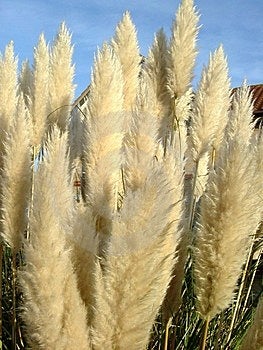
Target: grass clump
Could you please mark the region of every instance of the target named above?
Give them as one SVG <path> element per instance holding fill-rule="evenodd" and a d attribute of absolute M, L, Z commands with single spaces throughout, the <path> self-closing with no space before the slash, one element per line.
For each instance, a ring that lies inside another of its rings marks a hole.
<path fill-rule="evenodd" d="M 1 333 L 3 349 L 131 349 L 175 349 L 262 349 L 262 290 L 257 277 L 262 268 L 262 204 L 263 144 L 261 134 L 257 135 L 252 121 L 253 103 L 249 87 L 245 84 L 235 92 L 231 91 L 226 58 L 222 46 L 212 53 L 195 92 L 192 87 L 193 72 L 197 50 L 196 42 L 199 29 L 199 15 L 192 0 L 183 0 L 173 23 L 171 37 L 159 30 L 147 57 L 141 58 L 135 28 L 129 13 L 125 13 L 117 27 L 114 38 L 97 52 L 90 87 L 84 103 L 71 107 L 74 92 L 71 35 L 63 22 L 51 47 L 47 45 L 42 34 L 34 53 L 34 63 L 32 67 L 26 61 L 17 77 L 17 61 L 14 57 L 13 44 L 9 44 L 0 60 L 0 100 L 5 100 L 8 93 L 10 104 L 0 106 L 1 129 L 0 154 L 2 298 Z"/>

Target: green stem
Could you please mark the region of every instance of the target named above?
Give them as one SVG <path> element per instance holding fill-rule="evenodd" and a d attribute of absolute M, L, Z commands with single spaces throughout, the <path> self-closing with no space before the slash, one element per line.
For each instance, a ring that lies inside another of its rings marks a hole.
<path fill-rule="evenodd" d="M 254 281 L 257 270 L 259 265 L 262 258 L 261 255 L 263 251 L 262 247 L 259 252 L 258 259 L 256 261 L 253 272 L 250 283 L 248 289 L 246 293 L 246 297 L 242 308 L 243 311 L 242 312 L 243 314 L 246 310 L 247 305 L 249 297 Z"/>
<path fill-rule="evenodd" d="M 245 282 L 247 276 L 248 268 L 250 261 L 251 256 L 253 248 L 254 240 L 252 240 L 247 258 L 245 267 L 242 274 L 241 281 L 239 288 L 236 302 L 233 316 L 231 322 L 229 331 L 227 339 L 227 343 L 229 343 L 234 327 L 237 316 L 240 308 L 241 300 L 242 293 L 244 288 Z"/>
<path fill-rule="evenodd" d="M 209 324 L 210 320 L 210 319 L 209 315 L 205 322 L 205 327 L 203 337 L 201 346 L 201 350 L 205 350 L 206 346 L 206 341 L 208 333 Z"/>
<path fill-rule="evenodd" d="M 169 330 L 171 323 L 172 318 L 170 318 L 166 324 L 165 333 L 165 337 L 164 350 L 167 350 L 168 348 L 169 331 Z"/>
<path fill-rule="evenodd" d="M 16 254 L 17 253 L 13 252 L 12 259 L 12 305 L 13 309 L 12 316 L 12 350 L 16 350 L 16 330 L 17 326 L 16 311 L 16 278 L 17 274 L 16 265 Z"/>
<path fill-rule="evenodd" d="M 2 344 L 2 326 L 3 322 L 2 315 L 2 305 L 3 293 L 2 282 L 3 282 L 2 278 L 3 260 L 3 245 L 1 242 L 0 247 L 0 340 Z"/>

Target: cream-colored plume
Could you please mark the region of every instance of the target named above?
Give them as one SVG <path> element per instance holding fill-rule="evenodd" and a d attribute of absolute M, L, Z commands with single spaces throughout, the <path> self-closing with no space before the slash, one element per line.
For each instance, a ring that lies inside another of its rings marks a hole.
<path fill-rule="evenodd" d="M 138 45 L 136 29 L 131 19 L 129 12 L 126 12 L 120 22 L 117 26 L 115 35 L 112 41 L 112 45 L 117 56 L 121 64 L 122 71 L 124 84 L 123 89 L 124 98 L 124 102 L 123 106 L 125 111 L 131 111 L 135 106 L 137 91 L 139 83 L 139 78 L 140 66 L 141 58 Z"/>
<path fill-rule="evenodd" d="M 132 113 L 133 119 L 133 124 L 130 132 L 126 136 L 124 140 L 124 162 L 123 167 L 125 188 L 128 187 L 134 190 L 143 186 L 145 182 L 157 151 L 157 135 L 158 131 L 157 124 L 157 120 L 150 114 L 147 111 L 137 110 Z"/>
<path fill-rule="evenodd" d="M 90 208 L 81 206 L 81 207 L 74 211 L 72 234 L 67 234 L 67 243 L 72 252 L 72 259 L 77 278 L 78 289 L 82 299 L 85 304 L 87 312 L 87 321 L 90 326 L 94 311 L 95 289 L 95 282 L 94 278 L 96 257 L 98 248 L 98 237 L 95 230 L 96 224 Z"/>
<path fill-rule="evenodd" d="M 242 87 L 236 90 L 233 96 L 232 102 L 232 106 L 225 134 L 225 137 L 231 138 L 233 134 L 236 134 L 239 139 L 243 141 L 244 147 L 248 147 L 252 141 L 252 137 L 254 132 L 254 126 L 252 122 L 253 118 L 253 104 L 252 95 L 249 88 L 245 82 Z M 234 117 L 231 116 L 234 115 Z"/>
<path fill-rule="evenodd" d="M 86 310 L 77 288 L 77 280 L 71 260 L 71 252 L 66 246 L 66 233 L 71 230 L 68 220 L 72 212 L 71 201 L 67 198 L 69 194 L 73 197 L 72 190 L 68 182 L 68 164 L 66 156 L 67 144 L 66 135 L 59 136 L 59 131 L 55 130 L 47 146 L 45 159 L 40 165 L 35 177 L 35 187 L 32 213 L 30 227 L 30 241 L 25 246 L 25 259 L 26 263 L 19 277 L 24 297 L 24 306 L 22 315 L 26 326 L 29 345 L 36 349 L 90 349 L 86 319 Z"/>
<path fill-rule="evenodd" d="M 189 245 L 189 235 L 186 229 L 187 223 L 185 209 L 184 186 L 184 167 L 185 165 L 178 151 L 177 145 L 169 145 L 166 149 L 165 156 L 162 160 L 162 165 L 165 172 L 165 176 L 167 180 L 169 179 L 174 186 L 174 199 L 177 204 L 171 212 L 170 220 L 176 220 L 176 228 L 174 234 L 176 243 L 174 245 L 174 264 L 170 284 L 166 292 L 166 296 L 162 306 L 162 320 L 164 325 L 170 317 L 171 318 L 178 309 L 181 303 L 181 290 L 184 277 L 184 268 L 187 256 L 187 253 Z"/>
<path fill-rule="evenodd" d="M 48 120 L 49 85 L 49 50 L 47 45 L 43 34 L 39 36 L 39 41 L 37 46 L 34 50 L 34 61 L 32 83 L 32 102 L 30 110 L 32 121 L 33 133 L 31 143 L 32 141 L 32 145 L 38 147 L 42 145 L 43 138 L 45 134 Z M 54 74 L 53 77 L 54 80 Z"/>
<path fill-rule="evenodd" d="M 117 201 L 120 176 L 121 157 L 120 152 L 122 146 L 123 134 L 123 84 L 121 66 L 112 48 L 108 45 L 104 44 L 102 50 L 98 53 L 94 68 L 89 96 L 86 136 L 84 148 L 85 156 L 86 189 L 87 201 L 93 210 L 94 216 L 98 218 L 98 227 L 105 226 L 100 220 L 104 221 L 117 207 Z"/>
<path fill-rule="evenodd" d="M 49 125 L 57 124 L 62 131 L 65 131 L 67 128 L 72 101 L 74 93 L 73 77 L 74 75 L 74 67 L 72 64 L 72 59 L 73 49 L 71 43 L 71 35 L 66 27 L 65 23 L 63 22 L 60 27 L 56 38 L 51 49 L 50 64 L 49 96 L 49 108 L 48 121 Z"/>
<path fill-rule="evenodd" d="M 255 159 L 253 150 L 249 146 L 249 140 L 251 135 L 248 131 L 250 121 L 247 116 L 250 99 L 248 95 L 244 93 L 244 87 L 235 96 L 234 108 L 227 129 L 231 131 L 219 150 L 214 169 L 209 175 L 206 191 L 202 198 L 199 218 L 197 225 L 197 234 L 195 254 L 195 285 L 198 303 L 197 304 L 198 310 L 202 316 L 207 319 L 212 317 L 226 308 L 231 302 L 234 296 L 234 291 L 246 257 L 248 248 L 251 242 L 252 236 L 256 232 L 261 216 L 262 199 L 258 194 L 258 185 L 254 184 L 255 168 Z"/>
<path fill-rule="evenodd" d="M 12 41 L 6 46 L 4 55 L 0 57 L 0 126 L 0 134 L 1 154 L 2 152 L 3 143 L 12 120 L 15 114 L 17 102 L 17 96 L 16 98 L 17 88 L 17 58 L 14 57 L 14 45 Z"/>
<path fill-rule="evenodd" d="M 193 150 L 193 155 L 195 162 L 207 151 L 211 152 L 210 149 L 212 145 L 218 149 L 224 133 L 224 129 L 228 120 L 228 112 L 230 105 L 230 82 L 228 76 L 228 69 L 222 46 L 220 46 L 210 57 L 208 67 L 203 70 L 202 76 L 195 96 L 192 116 L 191 121 L 191 135 Z"/>
<path fill-rule="evenodd" d="M 30 150 L 28 130 L 28 121 L 29 115 L 24 102 L 22 94 L 20 94 L 17 106 L 17 110 L 8 133 L 7 134 L 4 146 L 3 168 L 1 172 L 2 202 L 2 236 L 5 242 L 13 249 L 14 255 L 17 253 L 21 246 L 21 241 L 27 225 L 27 212 L 31 175 L 30 167 L 31 163 L 30 156 Z"/>
<path fill-rule="evenodd" d="M 169 123 L 170 129 L 165 137 L 173 141 L 174 137 L 180 146 L 180 155 L 184 158 L 186 150 L 186 136 L 187 132 L 186 127 L 186 122 L 189 118 L 191 107 L 192 97 L 191 84 L 197 51 L 196 44 L 199 28 L 198 26 L 199 16 L 194 5 L 193 0 L 183 0 L 180 5 L 172 27 L 172 35 L 168 49 L 167 60 L 167 88 L 171 97 L 170 104 L 170 110 Z"/>
<path fill-rule="evenodd" d="M 18 91 L 19 93 L 23 93 L 24 100 L 27 107 L 28 108 L 30 108 L 31 100 L 31 95 L 33 87 L 33 75 L 29 62 L 29 60 L 25 60 L 22 64 L 21 66 L 21 70 L 18 77 Z"/>
<path fill-rule="evenodd" d="M 127 190 L 120 213 L 115 215 L 112 225 L 112 232 L 105 259 L 97 263 L 96 278 L 96 293 L 95 312 L 93 326 L 93 337 L 94 349 L 142 349 L 146 347 L 154 320 L 162 302 L 171 277 L 171 273 L 174 262 L 174 254 L 177 243 L 177 218 L 175 211 L 180 214 L 181 202 L 175 199 L 180 192 L 169 179 L 166 179 L 165 173 L 159 164 L 152 164 L 152 168 L 145 182 L 140 184 L 139 188 Z"/>
<path fill-rule="evenodd" d="M 182 0 L 181 6 L 180 4 L 172 29 L 172 35 L 170 43 L 169 54 L 167 57 L 168 61 L 168 89 L 172 98 L 180 97 L 191 87 L 191 83 L 193 76 L 193 71 L 195 63 L 195 59 L 197 54 L 196 44 L 199 27 L 198 26 L 199 16 L 195 8 L 192 0 Z"/>
<path fill-rule="evenodd" d="M 159 129 L 158 136 L 159 139 L 164 139 L 167 134 L 168 128 L 171 128 L 171 123 L 170 96 L 167 89 L 167 40 L 164 31 L 160 30 L 155 36 L 153 44 L 149 51 L 148 56 L 145 62 L 144 67 L 152 88 L 155 99 L 153 108 L 152 113 L 154 118 L 157 118 L 158 128 Z"/>

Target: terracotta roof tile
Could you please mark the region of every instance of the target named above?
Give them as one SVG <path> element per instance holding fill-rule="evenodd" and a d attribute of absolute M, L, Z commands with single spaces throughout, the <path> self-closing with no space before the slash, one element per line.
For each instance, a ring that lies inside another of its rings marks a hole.
<path fill-rule="evenodd" d="M 249 87 L 252 94 L 253 102 L 254 102 L 253 107 L 253 111 L 254 117 L 253 115 L 253 120 L 255 123 L 255 128 L 262 128 L 263 122 L 263 84 L 259 84 L 255 85 L 250 85 Z M 232 88 L 232 93 L 233 93 L 239 88 L 234 88 L 233 90 Z"/>
<path fill-rule="evenodd" d="M 259 84 L 261 85 L 251 85 L 250 87 L 250 91 L 251 91 L 253 95 L 254 105 L 253 114 L 254 112 L 254 117 L 253 119 L 255 123 L 255 128 L 262 128 L 263 118 L 263 84 Z"/>
<path fill-rule="evenodd" d="M 250 88 L 252 92 L 254 101 L 254 112 L 262 110 L 263 112 L 263 84 L 259 84 L 261 85 L 251 85 Z"/>
<path fill-rule="evenodd" d="M 256 112 L 263 111 L 263 84 L 260 84 L 256 85 L 250 85 L 249 87 L 251 92 L 252 92 L 254 103 L 254 108 L 253 112 L 255 113 Z M 234 87 L 233 92 L 236 91 L 237 88 L 235 88 Z"/>

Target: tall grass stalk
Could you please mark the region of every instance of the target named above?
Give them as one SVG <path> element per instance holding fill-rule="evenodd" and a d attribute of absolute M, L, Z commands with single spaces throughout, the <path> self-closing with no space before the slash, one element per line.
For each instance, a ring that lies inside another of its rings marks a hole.
<path fill-rule="evenodd" d="M 203 336 L 201 348 L 201 350 L 205 350 L 206 346 L 206 343 L 208 332 L 210 320 L 209 316 L 205 321 L 205 324 Z"/>
<path fill-rule="evenodd" d="M 0 279 L 0 340 L 2 345 L 3 343 L 3 334 L 2 330 L 3 324 L 3 314 L 2 310 L 3 306 L 3 287 L 3 272 L 2 274 L 3 266 L 3 244 L 1 241 L 0 248 L 0 266 L 1 270 Z"/>
<path fill-rule="evenodd" d="M 245 285 L 245 279 L 247 278 L 248 272 L 249 264 L 251 260 L 251 256 L 253 251 L 254 241 L 253 239 L 250 244 L 250 245 L 246 261 L 244 268 L 242 272 L 241 278 L 240 285 L 235 303 L 234 312 L 232 316 L 232 318 L 228 335 L 227 341 L 230 341 L 232 333 L 239 310 L 241 306 L 241 299 L 244 291 Z M 249 295 L 249 294 L 250 293 L 246 294 Z"/>
<path fill-rule="evenodd" d="M 252 349 L 250 350 L 262 349 L 263 345 L 263 301 L 262 297 L 261 297 L 258 303 L 255 313 L 254 312 L 253 322 L 249 329 L 248 330 L 241 344 L 240 350 Z"/>

